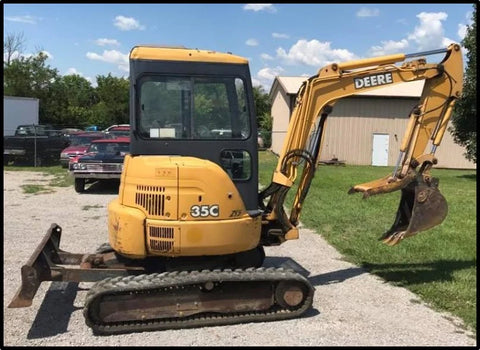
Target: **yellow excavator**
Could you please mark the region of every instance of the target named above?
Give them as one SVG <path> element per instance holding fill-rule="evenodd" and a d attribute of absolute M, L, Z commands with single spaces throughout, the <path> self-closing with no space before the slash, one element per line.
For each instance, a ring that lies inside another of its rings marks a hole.
<path fill-rule="evenodd" d="M 463 65 L 461 47 L 453 43 L 448 48 L 412 54 L 397 54 L 328 65 L 306 80 L 299 90 L 282 151 L 270 185 L 259 192 L 256 118 L 248 61 L 234 54 L 177 47 L 135 46 L 130 53 L 130 111 L 131 137 L 130 154 L 125 157 L 118 195 L 108 206 L 109 243 L 90 254 L 66 252 L 60 249 L 61 226 L 53 224 L 27 263 L 21 269 L 22 285 L 8 307 L 29 307 L 42 281 L 95 282 L 86 296 L 84 315 L 87 324 L 97 335 L 297 318 L 312 306 L 314 290 L 308 279 L 293 270 L 262 267 L 265 256 L 264 247 L 299 238 L 298 225 L 301 210 L 317 166 L 328 116 L 339 99 L 362 92 L 424 79 L 424 89 L 418 104 L 412 107 L 394 171 L 383 178 L 352 187 L 348 193 L 362 192 L 364 197 L 401 190 L 402 195 L 394 224 L 382 237 L 389 246 L 441 223 L 447 215 L 447 202 L 438 190 L 438 179 L 431 176 L 430 169 L 438 162 L 435 153 L 446 130 L 455 101 L 462 95 Z M 298 185 L 290 213 L 285 212 L 285 197 L 296 181 Z M 440 63 L 427 63 L 425 56 L 444 55 Z"/>

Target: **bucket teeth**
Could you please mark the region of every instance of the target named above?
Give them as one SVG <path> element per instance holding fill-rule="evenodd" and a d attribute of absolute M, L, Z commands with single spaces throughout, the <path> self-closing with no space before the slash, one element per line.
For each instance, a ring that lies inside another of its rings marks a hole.
<path fill-rule="evenodd" d="M 406 231 L 400 231 L 402 232 L 397 232 L 384 238 L 383 237 L 381 238 L 382 242 L 390 246 L 393 246 L 397 244 L 406 237 L 405 236 Z"/>

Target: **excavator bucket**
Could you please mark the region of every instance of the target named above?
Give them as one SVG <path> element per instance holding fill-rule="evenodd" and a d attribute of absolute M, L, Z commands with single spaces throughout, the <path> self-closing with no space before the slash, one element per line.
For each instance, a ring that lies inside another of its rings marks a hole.
<path fill-rule="evenodd" d="M 384 178 L 352 187 L 348 193 L 363 192 L 363 198 L 367 198 L 372 195 L 392 192 L 401 189 L 402 193 L 400 202 L 394 223 L 390 229 L 382 235 L 381 240 L 385 243 L 392 246 L 397 244 L 403 239 L 417 234 L 417 233 L 431 228 L 443 222 L 447 214 L 448 210 L 447 202 L 438 189 L 438 178 L 430 178 L 427 182 L 422 175 L 417 175 L 413 172 L 401 179 L 394 181 L 388 176 Z"/>
<path fill-rule="evenodd" d="M 448 212 L 448 206 L 444 197 L 440 192 L 438 188 L 438 178 L 431 178 L 430 183 L 425 182 L 422 176 L 417 176 L 415 180 L 402 189 L 402 193 L 400 202 L 394 223 L 390 229 L 382 235 L 381 240 L 385 243 L 391 246 L 395 245 L 405 238 L 415 235 L 421 231 L 427 230 L 443 222 Z"/>

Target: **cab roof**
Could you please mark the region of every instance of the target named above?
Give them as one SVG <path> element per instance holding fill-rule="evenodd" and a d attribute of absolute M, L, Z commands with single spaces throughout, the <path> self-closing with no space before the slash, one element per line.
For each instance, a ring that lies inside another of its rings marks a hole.
<path fill-rule="evenodd" d="M 208 62 L 213 63 L 223 63 L 246 64 L 249 62 L 246 58 L 228 53 L 222 53 L 214 51 L 194 49 L 181 47 L 166 47 L 150 45 L 142 45 L 133 47 L 130 53 L 130 60 L 155 60 L 178 61 Z"/>

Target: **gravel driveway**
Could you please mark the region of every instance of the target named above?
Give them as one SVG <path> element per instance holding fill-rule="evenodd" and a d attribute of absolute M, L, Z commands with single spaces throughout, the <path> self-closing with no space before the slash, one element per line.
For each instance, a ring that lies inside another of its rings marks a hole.
<path fill-rule="evenodd" d="M 115 186 L 108 188 L 97 187 L 78 195 L 72 187 L 64 188 L 55 187 L 53 193 L 35 194 L 24 194 L 20 185 L 25 184 L 46 184 L 49 177 L 39 173 L 4 171 L 4 346 L 242 346 L 470 346 L 476 346 L 476 338 L 462 326 L 462 322 L 451 315 L 436 312 L 421 302 L 417 296 L 403 288 L 392 286 L 354 265 L 343 261 L 342 256 L 319 235 L 302 227 L 299 240 L 289 241 L 278 247 L 267 247 L 265 265 L 293 268 L 306 275 L 316 289 L 313 308 L 299 319 L 266 323 L 255 323 L 227 326 L 139 333 L 96 337 L 85 324 L 82 312 L 83 302 L 91 283 L 43 282 L 30 308 L 6 309 L 20 284 L 20 268 L 28 259 L 52 223 L 58 223 L 63 230 L 60 248 L 67 251 L 82 253 L 92 252 L 101 244 L 107 241 L 107 204 L 117 195 Z"/>

